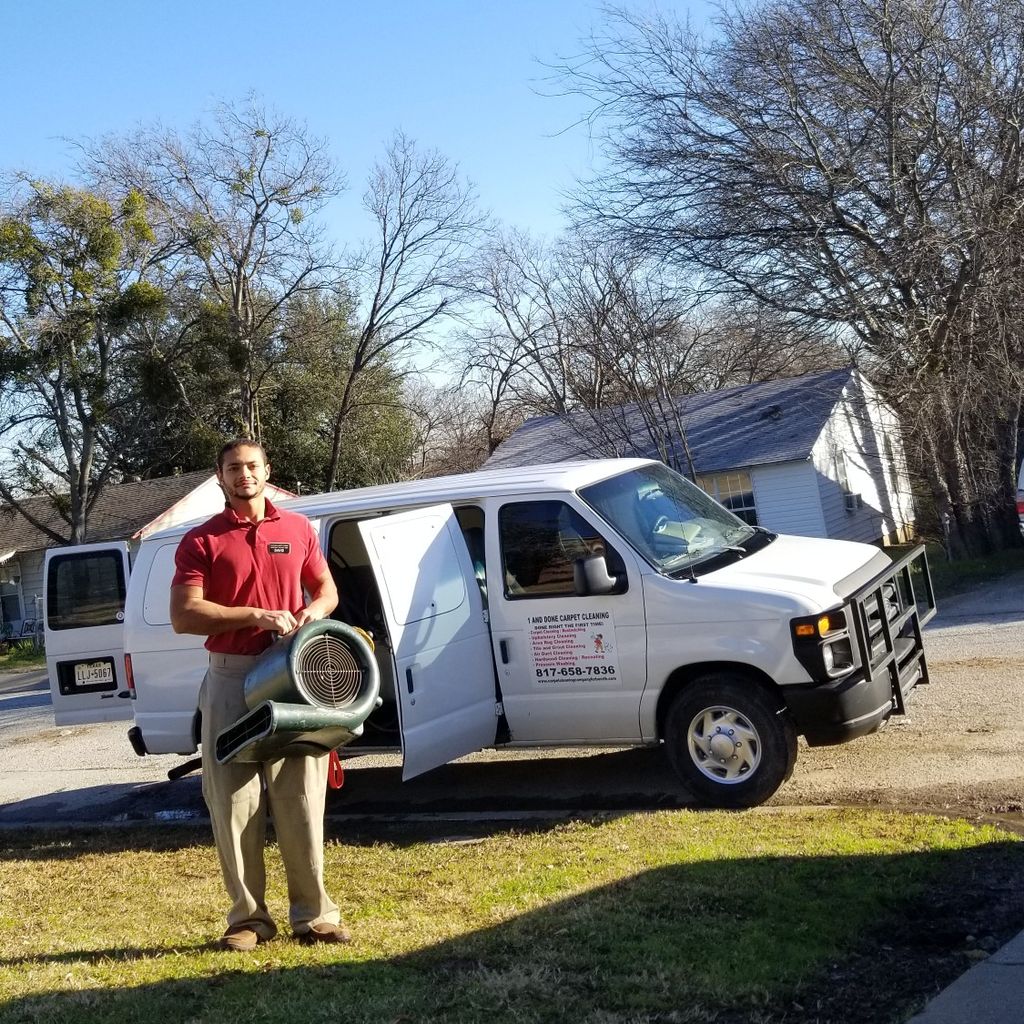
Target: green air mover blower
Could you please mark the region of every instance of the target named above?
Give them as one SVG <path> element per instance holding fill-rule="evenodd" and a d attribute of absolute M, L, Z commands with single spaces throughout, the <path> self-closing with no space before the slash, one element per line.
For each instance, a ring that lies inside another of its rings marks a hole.
<path fill-rule="evenodd" d="M 362 631 L 328 618 L 308 623 L 273 644 L 247 674 L 244 684 L 248 713 L 216 736 L 215 757 L 220 765 L 232 761 L 258 762 L 284 756 L 327 753 L 361 735 L 366 718 L 379 704 L 379 675 L 370 639 Z"/>

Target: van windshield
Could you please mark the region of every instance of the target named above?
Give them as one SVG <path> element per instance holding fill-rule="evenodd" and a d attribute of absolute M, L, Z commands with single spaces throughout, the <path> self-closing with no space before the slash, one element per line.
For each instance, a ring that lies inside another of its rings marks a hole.
<path fill-rule="evenodd" d="M 698 564 L 731 552 L 741 556 L 753 548 L 744 546 L 758 535 L 758 529 L 745 523 L 684 477 L 661 463 L 636 469 L 581 489 L 580 496 L 630 542 L 635 549 L 658 569 L 667 574 L 690 571 Z"/>

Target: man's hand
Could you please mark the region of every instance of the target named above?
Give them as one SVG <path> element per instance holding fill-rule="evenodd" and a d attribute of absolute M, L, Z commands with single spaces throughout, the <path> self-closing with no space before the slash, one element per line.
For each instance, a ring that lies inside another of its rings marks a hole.
<path fill-rule="evenodd" d="M 325 613 L 311 605 L 304 608 L 296 617 L 296 628 L 297 628 L 309 622 L 317 621 L 325 617 Z"/>
<path fill-rule="evenodd" d="M 305 621 L 301 613 L 298 619 L 288 610 L 256 610 L 253 623 L 254 627 L 273 633 L 284 635 L 290 633 Z"/>

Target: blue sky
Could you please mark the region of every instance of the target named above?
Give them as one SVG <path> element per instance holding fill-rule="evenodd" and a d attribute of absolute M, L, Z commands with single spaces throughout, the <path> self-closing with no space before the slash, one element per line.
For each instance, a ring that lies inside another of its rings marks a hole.
<path fill-rule="evenodd" d="M 540 234 L 555 234 L 561 226 L 560 198 L 578 176 L 590 173 L 598 156 L 584 127 L 569 128 L 584 109 L 579 98 L 544 96 L 546 70 L 541 64 L 578 52 L 581 38 L 603 21 L 599 5 L 589 0 L 403 0 L 273 3 L 262 0 L 180 0 L 176 3 L 70 0 L 1 0 L 5 46 L 0 71 L 0 171 L 18 169 L 45 176 L 70 176 L 74 157 L 63 138 L 95 137 L 159 119 L 169 126 L 185 127 L 221 100 L 240 99 L 253 90 L 278 110 L 307 122 L 312 133 L 329 138 L 334 156 L 349 178 L 349 195 L 332 208 L 332 233 L 338 241 L 355 241 L 365 230 L 358 204 L 366 175 L 395 128 L 452 159 L 476 185 L 483 205 L 504 221 Z M 662 1 L 661 10 L 704 12 L 703 0 Z M 644 11 L 650 4 L 629 4 Z"/>

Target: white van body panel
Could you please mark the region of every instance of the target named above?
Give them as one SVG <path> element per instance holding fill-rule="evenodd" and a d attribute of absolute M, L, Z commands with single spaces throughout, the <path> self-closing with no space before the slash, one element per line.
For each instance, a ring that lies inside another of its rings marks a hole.
<path fill-rule="evenodd" d="M 202 636 L 175 633 L 170 624 L 170 588 L 175 569 L 174 555 L 184 530 L 180 528 L 169 535 L 165 532 L 143 543 L 136 560 L 129 588 L 124 630 L 126 651 L 131 655 L 133 676 L 136 681 L 136 699 L 133 703 L 135 722 L 142 732 L 147 752 L 152 754 L 165 753 L 191 754 L 197 750 L 196 719 L 199 690 L 209 661 Z"/>
<path fill-rule="evenodd" d="M 49 549 L 46 553 L 44 575 L 48 582 L 44 611 L 44 630 L 46 657 L 55 721 L 58 726 L 131 719 L 132 711 L 124 664 L 123 623 L 125 603 L 124 593 L 130 570 L 127 542 L 114 542 Z M 95 587 L 101 586 L 100 604 L 93 607 L 70 608 L 71 576 L 78 576 L 77 589 L 86 588 L 96 598 Z M 106 592 L 108 585 L 113 583 L 118 572 L 120 595 Z M 51 594 L 57 597 L 56 607 L 50 607 Z M 58 587 L 67 592 L 62 600 Z M 66 625 L 70 621 L 81 625 Z"/>
<path fill-rule="evenodd" d="M 877 548 L 857 542 L 779 535 L 776 540 L 753 557 L 739 560 L 715 572 L 711 577 L 715 583 L 756 595 L 790 594 L 804 609 L 796 614 L 811 614 L 834 603 L 837 597 L 835 585 L 880 557 L 883 564 L 890 560 Z"/>
<path fill-rule="evenodd" d="M 403 779 L 408 779 L 458 757 L 494 743 L 497 726 L 496 704 L 490 635 L 469 556 L 451 505 L 440 505 L 359 523 L 383 601 L 383 609 L 394 651 L 396 690 L 400 715 L 403 757 Z"/>
<path fill-rule="evenodd" d="M 878 549 L 857 543 L 779 535 L 771 545 L 695 581 L 669 578 L 648 569 L 644 577 L 648 627 L 648 659 L 649 685 L 640 708 L 641 730 L 646 739 L 656 735 L 657 702 L 664 684 L 674 671 L 688 664 L 725 664 L 753 668 L 780 686 L 810 682 L 810 676 L 794 655 L 789 623 L 792 618 L 819 613 L 837 603 L 835 584 L 873 562 L 880 554 Z M 692 626 L 683 639 L 680 630 Z"/>
<path fill-rule="evenodd" d="M 495 661 L 512 744 L 521 746 L 578 743 L 618 746 L 642 742 L 638 711 L 647 676 L 647 631 L 639 561 L 625 542 L 602 524 L 602 531 L 624 561 L 631 588 L 625 593 L 551 598 L 508 595 L 502 575 L 498 517 L 504 499 L 487 502 L 486 555 L 491 622 Z M 591 510 L 573 494 L 548 491 L 527 496 L 529 501 L 561 501 L 593 522 L 600 522 Z M 559 649 L 569 662 L 552 668 Z"/>

